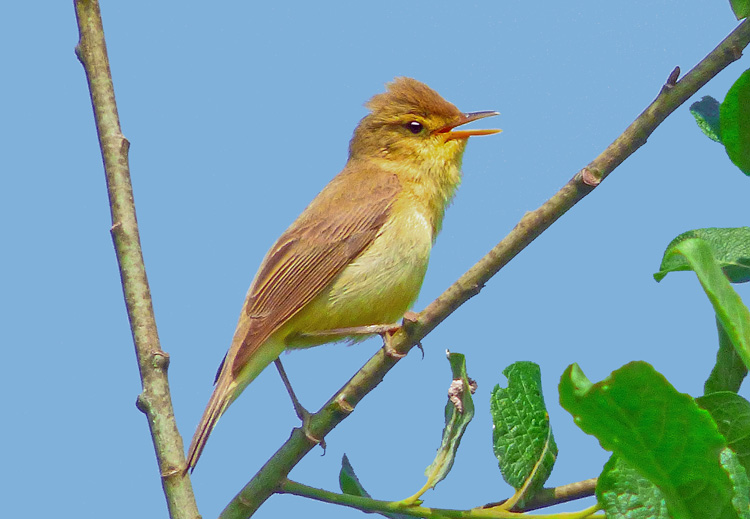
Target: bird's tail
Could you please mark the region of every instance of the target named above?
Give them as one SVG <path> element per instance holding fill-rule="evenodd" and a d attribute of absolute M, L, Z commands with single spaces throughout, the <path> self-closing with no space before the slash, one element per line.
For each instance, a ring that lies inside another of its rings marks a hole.
<path fill-rule="evenodd" d="M 193 437 L 187 456 L 187 465 L 186 469 L 192 472 L 199 459 L 209 437 L 219 418 L 233 400 L 236 384 L 226 377 L 220 377 L 216 387 L 209 401 Z"/>
<path fill-rule="evenodd" d="M 257 376 L 285 350 L 285 342 L 279 337 L 272 336 L 261 343 L 260 347 L 253 349 L 252 353 L 244 362 L 241 369 L 237 371 L 233 369 L 237 356 L 233 345 L 222 364 L 220 368 L 216 385 L 197 428 L 188 451 L 186 471 L 194 469 L 209 437 L 218 420 L 228 407 Z M 241 322 L 235 335 L 236 342 L 242 340 L 246 335 Z"/>

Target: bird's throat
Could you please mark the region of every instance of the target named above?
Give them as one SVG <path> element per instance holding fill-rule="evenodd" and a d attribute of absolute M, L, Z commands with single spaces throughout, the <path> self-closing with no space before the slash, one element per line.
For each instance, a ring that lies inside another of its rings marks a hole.
<path fill-rule="evenodd" d="M 466 140 L 447 141 L 440 147 L 432 147 L 424 150 L 412 160 L 401 160 L 373 159 L 378 167 L 396 174 L 402 186 L 402 193 L 399 197 L 404 205 L 411 206 L 412 211 L 417 211 L 431 223 L 433 240 L 441 229 L 445 211 L 452 200 L 461 182 L 461 163 Z"/>

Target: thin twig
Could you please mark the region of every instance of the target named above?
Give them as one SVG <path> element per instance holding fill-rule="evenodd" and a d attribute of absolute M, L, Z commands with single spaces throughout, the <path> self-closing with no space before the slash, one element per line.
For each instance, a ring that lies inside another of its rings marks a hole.
<path fill-rule="evenodd" d="M 166 497 L 171 519 L 193 519 L 199 516 L 189 478 L 183 477 L 181 468 L 185 465 L 183 445 L 175 422 L 167 376 L 169 357 L 160 347 L 146 273 L 142 255 L 128 162 L 129 143 L 121 132 L 99 6 L 97 0 L 75 0 L 74 4 L 80 35 L 76 53 L 86 72 L 104 165 L 112 218 L 111 230 L 117 257 L 128 315 L 133 336 L 143 389 L 137 400 L 137 407 L 146 414 L 156 452 L 163 487 Z"/>
<path fill-rule="evenodd" d="M 517 506 L 511 509 L 518 512 L 534 510 L 544 508 L 582 498 L 593 496 L 596 488 L 597 478 L 591 478 L 589 479 L 556 487 L 543 488 L 535 492 L 531 499 L 527 501 L 521 506 Z M 487 504 L 482 508 L 490 508 L 504 505 L 505 501 Z"/>
<path fill-rule="evenodd" d="M 372 498 L 332 492 L 302 484 L 295 481 L 285 480 L 280 487 L 282 492 L 330 503 L 353 508 L 366 512 L 377 512 L 390 515 L 408 516 L 426 519 L 522 519 L 530 516 L 520 512 L 510 511 L 503 509 L 476 508 L 468 510 L 445 509 L 424 507 L 420 505 L 404 506 L 402 502 L 394 502 L 372 499 Z M 536 514 L 530 517 L 536 519 L 581 519 L 588 518 L 599 508 L 594 506 L 578 512 L 559 512 L 552 514 Z"/>
<path fill-rule="evenodd" d="M 741 51 L 750 43 L 750 23 L 743 21 L 735 30 L 694 68 L 680 80 L 670 76 L 668 80 L 669 88 L 663 88 L 657 97 L 611 145 L 587 166 L 580 171 L 557 193 L 538 209 L 526 214 L 511 232 L 484 257 L 441 295 L 421 312 L 416 322 L 408 323 L 391 338 L 390 351 L 405 354 L 420 340 L 463 303 L 478 293 L 487 281 L 532 241 L 590 192 L 620 164 L 642 146 L 662 121 L 722 70 L 741 56 Z M 299 428 L 293 430 L 290 437 L 227 506 L 220 516 L 224 519 L 238 519 L 250 516 L 283 484 L 290 470 L 315 446 Z M 399 355 L 387 355 L 382 348 L 309 420 L 309 431 L 315 438 L 322 438 L 344 419 L 364 396 L 377 386 L 386 374 L 399 360 Z"/>

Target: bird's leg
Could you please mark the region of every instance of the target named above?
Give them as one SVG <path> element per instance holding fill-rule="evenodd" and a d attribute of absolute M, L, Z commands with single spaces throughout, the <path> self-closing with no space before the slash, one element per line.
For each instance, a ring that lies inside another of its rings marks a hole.
<path fill-rule="evenodd" d="M 275 364 L 284 385 L 291 399 L 296 414 L 301 421 L 305 423 L 309 420 L 310 414 L 301 404 L 296 396 L 283 366 L 281 362 L 280 358 L 276 358 Z"/>
<path fill-rule="evenodd" d="M 308 431 L 311 414 L 302 406 L 292 388 L 289 379 L 279 358 L 276 358 L 275 364 L 284 385 L 290 397 L 297 416 L 302 422 L 302 426 L 306 436 L 312 441 L 321 445 L 325 452 L 326 447 L 325 440 L 317 438 Z"/>

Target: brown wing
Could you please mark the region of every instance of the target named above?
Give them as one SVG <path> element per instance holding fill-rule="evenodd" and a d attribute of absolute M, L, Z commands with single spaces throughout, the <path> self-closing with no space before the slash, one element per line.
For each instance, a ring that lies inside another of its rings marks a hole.
<path fill-rule="evenodd" d="M 350 164 L 320 193 L 269 251 L 250 289 L 241 320 L 250 319 L 241 346 L 232 360 L 231 372 L 236 377 L 248 360 L 271 334 L 317 295 L 356 257 L 375 239 L 387 219 L 394 200 L 400 189 L 398 178 L 392 173 L 360 163 Z"/>

